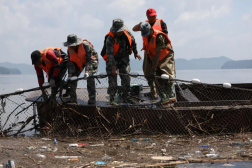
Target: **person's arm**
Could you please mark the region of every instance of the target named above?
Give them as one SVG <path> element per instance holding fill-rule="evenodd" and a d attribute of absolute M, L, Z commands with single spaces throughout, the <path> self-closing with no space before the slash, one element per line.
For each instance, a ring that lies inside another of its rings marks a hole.
<path fill-rule="evenodd" d="M 67 49 L 67 55 L 69 56 L 69 60 L 68 71 L 68 79 L 72 77 L 72 75 L 75 71 L 74 65 L 73 62 L 70 61 L 69 49 L 68 51 Z"/>
<path fill-rule="evenodd" d="M 44 82 L 44 78 L 43 71 L 41 68 L 36 65 L 34 65 L 35 70 L 37 75 L 38 83 L 40 87 L 42 86 Z"/>
<path fill-rule="evenodd" d="M 91 73 L 95 70 L 97 69 L 98 59 L 98 55 L 97 53 L 91 45 L 86 41 L 83 43 L 86 53 L 86 57 L 87 61 L 85 70 L 85 74 L 86 73 L 92 72 Z"/>
<path fill-rule="evenodd" d="M 142 22 L 140 22 L 140 23 L 136 25 L 131 29 L 136 32 L 136 31 L 140 31 L 140 26 Z"/>
<path fill-rule="evenodd" d="M 138 53 L 137 48 L 137 44 L 134 37 L 131 33 L 132 32 L 129 32 L 130 36 L 131 34 L 132 44 L 131 43 L 132 50 L 134 54 L 135 59 L 137 59 L 141 60 L 141 57 Z"/>
<path fill-rule="evenodd" d="M 168 35 L 168 29 L 166 23 L 162 20 L 161 19 L 161 24 L 162 32 L 163 32 Z"/>
<path fill-rule="evenodd" d="M 39 87 L 41 87 L 42 96 L 44 99 L 45 101 L 48 97 L 46 93 L 46 90 L 43 88 L 42 87 L 44 82 L 44 78 L 43 71 L 39 66 L 35 65 L 34 66 L 34 67 L 36 71 L 37 76 L 39 85 Z"/>
<path fill-rule="evenodd" d="M 85 73 L 89 73 L 88 72 L 92 67 L 92 62 L 91 64 L 92 58 L 91 59 L 92 55 L 91 56 L 92 52 L 91 48 L 92 50 L 92 48 L 90 44 L 86 41 L 84 41 L 83 44 L 84 48 L 86 52 L 86 62 Z"/>
<path fill-rule="evenodd" d="M 106 52 L 108 59 L 107 66 L 111 67 L 112 68 L 111 71 L 112 74 L 115 75 L 117 74 L 116 66 L 115 65 L 114 50 L 114 38 L 112 36 L 108 36 L 106 40 Z"/>

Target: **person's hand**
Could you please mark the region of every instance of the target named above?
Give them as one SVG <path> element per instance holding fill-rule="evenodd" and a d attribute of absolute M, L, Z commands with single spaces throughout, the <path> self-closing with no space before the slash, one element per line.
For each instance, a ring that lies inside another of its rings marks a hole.
<path fill-rule="evenodd" d="M 45 89 L 43 88 L 41 88 L 42 96 L 44 100 L 47 100 L 48 98 L 48 96 Z"/>
<path fill-rule="evenodd" d="M 117 71 L 116 66 L 112 66 L 112 75 L 117 75 Z"/>
<path fill-rule="evenodd" d="M 56 85 L 55 84 L 55 80 L 54 79 L 50 79 L 50 84 L 49 82 L 50 86 L 51 87 L 55 87 Z"/>
<path fill-rule="evenodd" d="M 140 55 L 138 54 L 134 54 L 135 59 L 141 60 L 142 59 Z"/>

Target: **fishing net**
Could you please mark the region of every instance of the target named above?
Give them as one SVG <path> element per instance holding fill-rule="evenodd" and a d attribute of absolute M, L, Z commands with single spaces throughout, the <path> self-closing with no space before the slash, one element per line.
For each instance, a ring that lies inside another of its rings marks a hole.
<path fill-rule="evenodd" d="M 165 104 L 160 104 L 160 97 L 154 98 L 150 96 L 146 96 L 150 89 L 144 76 L 136 74 L 130 74 L 130 89 L 129 102 L 125 101 L 125 98 L 122 93 L 124 88 L 121 85 L 121 78 L 117 76 L 117 93 L 114 98 L 117 105 L 110 105 L 110 97 L 108 93 L 108 76 L 105 74 L 91 77 L 95 79 L 96 95 L 96 103 L 91 105 L 87 103 L 89 99 L 87 88 L 87 78 L 77 78 L 78 83 L 76 92 L 77 94 L 77 103 L 72 102 L 70 96 L 63 96 L 66 92 L 66 83 L 62 81 L 62 86 L 59 87 L 56 99 L 50 99 L 51 88 L 44 87 L 46 95 L 41 93 L 41 88 L 34 88 L 27 90 L 18 89 L 15 93 L 0 95 L 1 100 L 0 113 L 0 128 L 1 136 L 31 135 L 38 134 L 44 136 L 65 136 L 74 137 L 91 135 L 92 136 L 106 136 L 127 134 L 183 134 L 192 136 L 196 134 L 204 134 L 240 132 L 250 132 L 252 127 L 251 121 L 252 115 L 251 93 L 250 84 L 218 84 L 210 84 L 176 79 L 170 80 L 157 77 L 156 84 L 156 89 L 162 92 L 166 92 L 157 81 L 164 80 L 174 86 L 176 101 Z"/>

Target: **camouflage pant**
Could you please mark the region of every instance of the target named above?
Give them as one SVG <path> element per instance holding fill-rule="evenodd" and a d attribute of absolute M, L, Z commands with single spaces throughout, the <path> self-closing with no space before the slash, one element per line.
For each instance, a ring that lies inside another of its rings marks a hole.
<path fill-rule="evenodd" d="M 128 63 L 126 64 L 122 62 L 118 63 L 116 65 L 117 70 L 118 70 L 121 81 L 122 92 L 123 96 L 128 96 L 130 92 L 130 75 L 129 77 L 130 69 L 130 64 Z M 108 75 L 108 81 L 109 85 L 108 89 L 108 93 L 110 96 L 110 98 L 114 97 L 116 94 L 118 90 L 117 79 L 117 75 L 112 75 L 112 68 L 107 62 L 106 65 L 106 71 Z"/>
<path fill-rule="evenodd" d="M 143 72 L 145 77 L 147 81 L 151 91 L 154 92 L 155 84 L 153 80 L 154 79 L 149 77 L 151 73 L 152 69 L 151 70 L 152 65 L 152 61 L 149 57 L 147 53 L 146 55 L 146 50 L 144 54 L 143 65 Z"/>
<path fill-rule="evenodd" d="M 92 77 L 93 73 L 89 73 L 90 77 L 88 77 L 87 80 L 87 89 L 89 97 L 89 99 L 97 97 L 96 96 L 95 83 L 95 79 Z M 79 81 L 75 80 L 77 81 L 68 81 L 69 93 L 70 96 L 72 101 L 75 102 L 77 101 L 77 93 L 76 95 L 77 83 Z M 73 72 L 72 76 L 77 76 L 78 78 L 81 73 L 82 72 L 78 71 L 74 73 Z"/>

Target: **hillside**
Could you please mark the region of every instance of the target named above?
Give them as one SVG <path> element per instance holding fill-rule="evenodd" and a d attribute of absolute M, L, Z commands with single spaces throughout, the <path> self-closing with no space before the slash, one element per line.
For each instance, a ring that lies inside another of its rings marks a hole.
<path fill-rule="evenodd" d="M 4 75 L 11 74 L 21 74 L 21 71 L 15 68 L 9 68 L 1 67 L 0 65 L 0 74 L 6 74 Z"/>
<path fill-rule="evenodd" d="M 223 65 L 221 68 L 222 69 L 251 69 L 252 67 L 252 60 L 240 60 L 238 61 L 229 61 L 224 64 Z"/>
<path fill-rule="evenodd" d="M 23 74 L 34 74 L 34 69 L 33 65 L 29 64 L 19 64 L 7 62 L 3 62 L 5 63 L 0 63 L 0 67 L 2 67 L 10 69 L 16 69 L 20 71 L 22 75 Z"/>
<path fill-rule="evenodd" d="M 230 61 L 232 60 L 224 56 L 220 56 L 220 57 L 207 58 L 193 59 L 189 60 L 183 59 L 175 59 L 175 65 L 177 70 L 188 70 L 205 69 L 221 69 L 222 65 L 228 61 Z"/>

